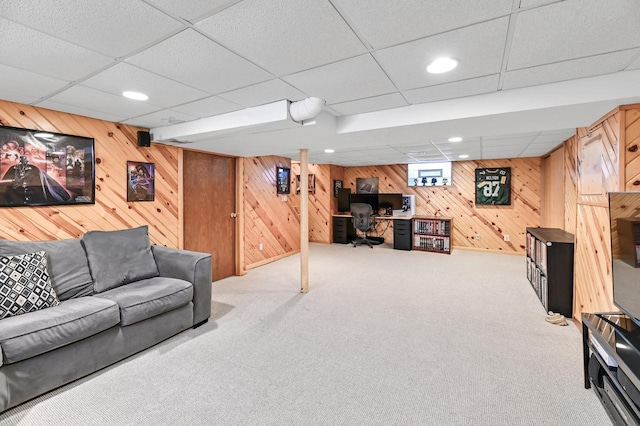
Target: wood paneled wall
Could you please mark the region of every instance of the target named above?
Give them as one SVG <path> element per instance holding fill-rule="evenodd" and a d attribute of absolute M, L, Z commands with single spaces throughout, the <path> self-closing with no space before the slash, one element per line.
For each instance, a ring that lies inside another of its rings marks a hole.
<path fill-rule="evenodd" d="M 411 194 L 416 195 L 416 214 L 421 215 L 453 218 L 453 247 L 519 254 L 525 254 L 525 228 L 540 226 L 540 211 L 542 188 L 541 158 L 524 158 L 518 159 L 472 161 L 459 161 L 453 163 L 452 187 L 408 187 L 406 183 L 407 175 L 406 164 L 363 167 L 352 167 L 344 168 L 344 187 L 355 188 L 356 178 L 379 177 L 379 192 Z M 510 206 L 475 206 L 475 169 L 479 167 L 512 167 L 512 198 Z M 391 227 L 384 236 L 392 238 Z M 510 241 L 504 241 L 504 234 L 510 235 Z M 476 235 L 480 235 L 480 239 L 475 239 Z"/>
<path fill-rule="evenodd" d="M 333 189 L 331 177 L 331 165 L 322 165 L 309 163 L 308 168 L 308 173 L 314 175 L 315 185 L 315 189 L 313 193 L 309 193 L 309 242 L 331 243 L 332 234 L 331 229 L 331 204 L 333 196 Z M 295 191 L 297 183 L 292 184 L 292 192 L 291 201 L 299 213 L 300 199 L 299 195 Z M 296 176 L 300 174 L 300 164 L 296 162 L 292 164 L 292 177 L 295 183 Z"/>
<path fill-rule="evenodd" d="M 150 148 L 142 148 L 137 146 L 137 132 L 140 128 L 0 100 L 0 125 L 55 132 L 95 138 L 96 176 L 96 201 L 95 205 L 69 206 L 2 208 L 0 212 L 0 237 L 15 240 L 48 240 L 78 237 L 89 230 L 111 230 L 129 228 L 147 224 L 152 243 L 173 247 L 179 247 L 178 148 L 153 143 Z M 155 202 L 126 202 L 126 160 L 155 163 Z"/>
<path fill-rule="evenodd" d="M 295 253 L 300 250 L 300 229 L 299 212 L 295 203 L 295 174 L 292 169 L 291 193 L 286 197 L 286 201 L 282 201 L 282 195 L 278 195 L 276 189 L 276 166 L 291 167 L 291 162 L 288 158 L 273 156 L 243 158 L 244 222 L 244 234 L 243 239 L 246 269 L 250 269 Z M 261 243 L 264 249 L 258 248 Z"/>
<path fill-rule="evenodd" d="M 624 180 L 625 184 L 625 189 L 629 191 L 640 191 L 640 107 L 623 110 L 623 123 L 625 140 L 621 142 L 625 148 L 621 154 L 624 154 L 626 167 Z"/>
<path fill-rule="evenodd" d="M 564 230 L 575 235 L 577 224 L 577 197 L 578 191 L 577 187 L 578 175 L 577 163 L 578 153 L 578 140 L 576 134 L 564 143 L 565 164 L 564 169 L 565 174 L 564 183 L 564 194 L 565 198 L 564 207 L 565 220 L 564 225 Z"/>
<path fill-rule="evenodd" d="M 564 212 L 565 208 L 564 192 L 565 188 L 564 180 L 565 176 L 564 166 L 565 162 L 565 148 L 562 146 L 543 159 L 543 187 L 542 210 L 541 221 L 542 227 L 549 228 L 557 228 L 564 229 L 565 216 Z"/>
<path fill-rule="evenodd" d="M 611 266 L 611 240 L 607 193 L 618 191 L 620 187 L 620 169 L 619 142 L 621 137 L 620 110 L 615 110 L 590 127 L 577 129 L 575 143 L 569 142 L 576 155 L 576 204 L 574 268 L 574 318 L 579 320 L 581 312 L 598 312 L 614 310 L 613 300 Z M 564 166 L 569 170 L 570 164 Z"/>

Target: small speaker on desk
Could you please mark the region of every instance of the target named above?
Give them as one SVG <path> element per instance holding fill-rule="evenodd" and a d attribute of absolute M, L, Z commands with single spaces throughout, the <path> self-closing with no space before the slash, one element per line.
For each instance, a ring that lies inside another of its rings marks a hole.
<path fill-rule="evenodd" d="M 141 147 L 150 147 L 151 145 L 151 136 L 149 132 L 145 131 L 139 131 L 137 132 L 138 140 L 138 146 Z"/>

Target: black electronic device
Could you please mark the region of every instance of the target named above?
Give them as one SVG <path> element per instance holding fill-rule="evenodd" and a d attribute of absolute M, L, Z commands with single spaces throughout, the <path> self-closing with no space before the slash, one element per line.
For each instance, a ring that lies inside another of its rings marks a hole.
<path fill-rule="evenodd" d="M 379 208 L 378 203 L 378 195 L 380 194 L 374 193 L 354 193 L 350 195 L 350 204 L 357 203 L 363 203 L 371 205 L 373 213 L 377 213 Z"/>
<path fill-rule="evenodd" d="M 350 202 L 351 188 L 338 188 L 337 197 L 337 212 L 350 212 Z"/>
<path fill-rule="evenodd" d="M 145 131 L 139 131 L 137 132 L 138 140 L 138 146 L 141 147 L 150 147 L 151 145 L 151 136 L 149 132 Z"/>
<path fill-rule="evenodd" d="M 403 210 L 403 198 L 402 194 L 396 193 L 378 193 L 378 204 L 379 210 L 385 209 L 387 215 L 392 215 L 394 210 Z"/>

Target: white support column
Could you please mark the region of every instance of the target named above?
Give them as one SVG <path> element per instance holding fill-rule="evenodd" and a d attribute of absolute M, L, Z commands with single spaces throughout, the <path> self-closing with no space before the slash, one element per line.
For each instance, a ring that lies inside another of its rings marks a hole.
<path fill-rule="evenodd" d="M 309 290 L 309 258 L 308 212 L 308 149 L 301 149 L 300 152 L 300 254 L 301 292 L 306 294 Z"/>

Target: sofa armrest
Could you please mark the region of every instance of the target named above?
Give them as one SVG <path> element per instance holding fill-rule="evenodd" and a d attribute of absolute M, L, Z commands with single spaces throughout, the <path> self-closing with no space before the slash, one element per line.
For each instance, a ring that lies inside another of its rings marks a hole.
<path fill-rule="evenodd" d="M 192 324 L 196 325 L 205 321 L 210 317 L 211 313 L 212 275 L 212 261 L 211 254 L 152 245 L 152 252 L 159 270 L 160 276 L 181 279 L 192 283 L 193 287 L 194 319 Z"/>

